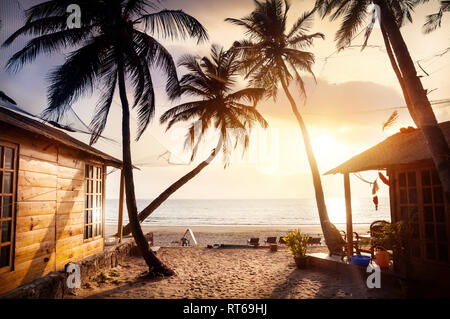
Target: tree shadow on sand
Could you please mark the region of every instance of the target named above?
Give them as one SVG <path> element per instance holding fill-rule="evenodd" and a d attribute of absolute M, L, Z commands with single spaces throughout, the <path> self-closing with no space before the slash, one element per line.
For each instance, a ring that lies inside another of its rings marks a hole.
<path fill-rule="evenodd" d="M 305 298 L 324 299 L 347 298 L 361 299 L 374 298 L 398 298 L 399 296 L 391 291 L 378 289 L 368 289 L 366 283 L 366 276 L 360 275 L 362 273 L 350 270 L 348 273 L 343 273 L 311 269 L 300 269 L 294 268 L 284 281 L 278 284 L 272 292 L 270 298 L 282 299 L 291 298 Z"/>
<path fill-rule="evenodd" d="M 138 276 L 132 279 L 117 284 L 117 286 L 110 289 L 101 291 L 93 294 L 90 294 L 85 298 L 90 299 L 96 299 L 113 298 L 116 296 L 120 296 L 120 298 L 126 298 L 128 291 L 135 291 L 141 289 L 145 286 L 149 284 L 163 281 L 171 277 L 157 276 L 150 275 L 146 270 Z"/>

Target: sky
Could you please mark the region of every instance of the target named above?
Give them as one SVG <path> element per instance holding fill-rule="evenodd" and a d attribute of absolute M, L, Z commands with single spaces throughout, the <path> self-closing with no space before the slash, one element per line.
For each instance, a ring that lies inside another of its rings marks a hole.
<path fill-rule="evenodd" d="M 310 50 L 315 54 L 316 62 L 313 68 L 317 82 L 305 74 L 308 98 L 304 102 L 294 84 L 290 88 L 299 105 L 310 133 L 320 172 L 324 173 L 397 132 L 400 127 L 413 126 L 409 113 L 402 107 L 405 103 L 385 51 L 379 28 L 375 28 L 369 41 L 370 46 L 361 52 L 359 48 L 350 48 L 336 54 L 335 33 L 341 21 L 322 20 L 316 16 L 311 31 L 325 33 L 325 40 L 316 40 Z M 244 159 L 237 157 L 225 170 L 219 157 L 195 178 L 174 194 L 172 198 L 310 198 L 314 196 L 312 181 L 301 135 L 286 98 L 280 90 L 276 103 L 272 99 L 261 102 L 258 109 L 270 124 L 267 131 L 257 131 L 252 135 L 250 151 Z M 168 100 L 164 91 L 165 77 L 157 70 L 153 70 L 157 109 L 155 119 L 139 141 L 131 144 L 134 163 L 152 163 L 134 172 L 137 198 L 154 198 L 172 183 L 192 169 L 193 165 L 170 165 L 156 158 L 166 150 L 178 150 L 188 124 L 167 132 L 157 119 L 162 113 L 175 104 Z M 199 45 L 193 40 L 181 42 L 161 41 L 177 61 L 184 54 L 208 55 L 211 44 L 215 43 L 227 48 L 235 41 L 245 37 L 241 29 L 224 21 L 228 17 L 241 18 L 250 13 L 254 5 L 252 0 L 162 0 L 161 8 L 181 9 L 198 19 L 208 31 L 210 42 Z M 450 54 L 434 59 L 434 55 L 450 46 L 450 15 L 444 16 L 442 28 L 428 35 L 422 33 L 421 28 L 426 15 L 437 11 L 437 1 L 415 8 L 414 23 L 403 27 L 402 32 L 414 61 L 422 60 L 421 65 L 429 75 L 418 69 L 425 88 L 432 91 L 428 96 L 432 101 L 450 97 Z M 66 52 L 50 56 L 42 56 L 15 74 L 2 70 L 6 59 L 26 44 L 26 38 L 19 40 L 9 48 L 0 48 L 0 89 L 6 92 L 25 110 L 38 114 L 46 107 L 47 75 L 52 68 L 63 63 Z M 3 21 L 0 42 L 24 23 L 20 11 L 42 1 L 36 0 L 2 0 L 0 17 Z M 101 141 L 94 146 L 121 159 L 121 132 L 117 129 L 121 118 L 120 101 L 116 95 L 104 135 L 117 143 Z M 95 90 L 92 95 L 86 95 L 72 107 L 86 123 L 90 122 L 99 92 Z M 343 197 L 343 179 L 341 175 L 332 176 L 324 175 L 322 180 L 326 197 Z M 304 11 L 312 9 L 314 1 L 292 1 L 288 22 L 290 26 Z M 352 176 L 352 194 L 357 197 L 371 197 L 371 187 Z M 117 172 L 108 175 L 107 198 L 118 198 L 119 177 Z M 399 120 L 392 128 L 382 131 L 382 126 L 394 109 L 399 111 Z M 434 108 L 438 121 L 450 121 L 450 108 Z M 375 178 L 377 172 L 363 172 L 363 176 L 371 181 Z M 208 154 L 213 146 L 205 142 L 203 153 Z M 387 196 L 388 188 L 381 186 L 380 195 Z M 353 45 L 359 45 L 364 41 L 361 36 L 355 39 Z M 89 137 L 77 135 L 82 140 L 88 143 Z M 133 118 L 132 129 L 137 128 Z"/>

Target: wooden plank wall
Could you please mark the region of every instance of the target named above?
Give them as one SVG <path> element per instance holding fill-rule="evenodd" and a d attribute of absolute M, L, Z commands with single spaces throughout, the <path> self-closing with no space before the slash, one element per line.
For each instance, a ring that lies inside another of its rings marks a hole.
<path fill-rule="evenodd" d="M 85 162 L 82 155 L 77 150 L 73 150 L 36 135 L 32 136 L 19 129 L 0 124 L 0 140 L 11 142 L 19 145 L 19 160 L 17 184 L 17 198 L 14 267 L 13 271 L 0 274 L 0 294 L 45 275 L 53 271 L 62 269 L 67 262 L 79 260 L 103 250 L 103 238 L 85 243 L 83 239 L 84 175 Z"/>

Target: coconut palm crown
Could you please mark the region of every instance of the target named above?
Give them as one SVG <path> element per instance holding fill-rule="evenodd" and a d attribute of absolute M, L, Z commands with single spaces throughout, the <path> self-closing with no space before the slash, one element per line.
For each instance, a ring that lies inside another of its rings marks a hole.
<path fill-rule="evenodd" d="M 167 77 L 166 89 L 174 99 L 177 95 L 179 86 L 176 66 L 170 53 L 155 37 L 163 39 L 183 39 L 190 36 L 202 41 L 207 39 L 207 32 L 196 19 L 180 10 L 162 10 L 153 2 L 146 0 L 82 0 L 76 1 L 81 10 L 81 27 L 68 28 L 67 23 L 68 15 L 66 11 L 72 0 L 53 0 L 36 5 L 25 11 L 26 23 L 5 41 L 4 46 L 8 46 L 20 36 L 35 36 L 24 47 L 10 58 L 6 66 L 10 71 L 17 71 L 25 64 L 34 61 L 38 55 L 47 55 L 71 48 L 77 48 L 67 56 L 65 63 L 55 68 L 49 75 L 48 105 L 43 114 L 46 119 L 57 121 L 63 116 L 68 107 L 86 92 L 92 92 L 99 83 L 103 88 L 91 125 L 92 131 L 91 144 L 95 143 L 105 127 L 118 80 L 119 63 L 129 81 L 129 86 L 134 90 L 134 102 L 132 106 L 137 108 L 138 118 L 137 140 L 143 134 L 154 114 L 155 106 L 154 85 L 150 71 L 152 67 L 159 67 Z"/>
<path fill-rule="evenodd" d="M 278 83 L 283 80 L 288 86 L 293 79 L 299 85 L 300 91 L 306 97 L 304 83 L 300 72 L 305 71 L 314 77 L 312 66 L 315 62 L 314 54 L 304 50 L 312 45 L 315 38 L 325 38 L 322 33 L 307 34 L 312 25 L 313 11 L 305 12 L 289 29 L 287 25 L 287 16 L 290 6 L 289 1 L 275 0 L 263 1 L 255 1 L 255 9 L 243 19 L 227 18 L 226 21 L 245 28 L 245 34 L 249 39 L 235 42 L 234 46 L 242 55 L 242 66 L 245 70 L 246 76 L 250 78 L 250 82 L 253 86 L 266 88 L 268 94 L 276 98 Z"/>
<path fill-rule="evenodd" d="M 256 122 L 264 128 L 268 126 L 267 122 L 255 108 L 264 95 L 264 89 L 251 87 L 233 91 L 239 71 L 239 66 L 237 58 L 237 52 L 232 50 L 226 51 L 221 46 L 213 45 L 211 49 L 211 58 L 205 57 L 201 58 L 191 55 L 186 55 L 181 58 L 179 65 L 184 67 L 189 71 L 180 80 L 180 91 L 182 95 L 198 98 L 192 101 L 181 104 L 170 109 L 163 114 L 160 119 L 160 123 L 167 123 L 167 129 L 171 128 L 175 123 L 189 121 L 199 121 L 200 126 L 192 124 L 189 129 L 187 144 L 193 147 L 195 135 L 199 142 L 210 127 L 220 132 L 221 146 L 224 155 L 223 158 L 227 164 L 229 157 L 230 146 L 234 138 L 234 148 L 241 141 L 245 151 L 248 146 L 248 131 Z M 192 159 L 195 155 L 195 147 L 192 156 Z"/>

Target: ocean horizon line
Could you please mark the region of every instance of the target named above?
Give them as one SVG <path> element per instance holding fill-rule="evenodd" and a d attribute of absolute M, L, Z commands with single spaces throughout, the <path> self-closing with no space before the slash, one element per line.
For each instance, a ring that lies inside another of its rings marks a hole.
<path fill-rule="evenodd" d="M 316 200 L 315 199 L 314 195 L 310 197 L 301 197 L 291 198 L 293 197 L 285 198 L 170 198 L 165 201 L 187 200 L 193 200 L 197 201 L 206 200 L 204 201 L 211 200 L 233 200 L 231 201 L 240 200 L 313 200 L 311 199 Z M 342 196 L 335 196 L 325 197 L 325 199 L 345 199 L 344 195 Z M 358 196 L 352 196 L 352 199 L 368 199 L 372 200 L 372 197 L 368 196 L 356 197 Z M 153 200 L 157 197 L 153 198 L 136 198 L 136 200 Z M 118 198 L 106 198 L 106 200 L 114 200 L 118 201 L 120 199 Z M 378 196 L 379 198 L 387 199 L 390 197 L 388 196 Z"/>

